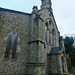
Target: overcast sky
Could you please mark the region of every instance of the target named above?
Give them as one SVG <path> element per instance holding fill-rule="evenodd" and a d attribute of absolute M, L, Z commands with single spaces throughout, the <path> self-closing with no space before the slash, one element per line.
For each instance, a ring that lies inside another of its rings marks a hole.
<path fill-rule="evenodd" d="M 52 6 L 55 19 L 59 30 L 61 35 L 64 36 L 66 34 L 75 34 L 75 0 L 52 0 Z M 40 8 L 41 2 L 41 0 L 1 0 L 0 3 L 0 7 L 11 9 L 21 11 L 30 13 L 32 10 L 33 5 L 37 5 L 38 7 L 39 8 Z"/>

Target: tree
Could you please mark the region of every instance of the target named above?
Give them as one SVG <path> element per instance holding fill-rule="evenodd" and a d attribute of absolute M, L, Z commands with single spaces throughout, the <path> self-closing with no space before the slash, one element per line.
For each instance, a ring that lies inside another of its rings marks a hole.
<path fill-rule="evenodd" d="M 74 41 L 73 37 L 65 37 L 64 41 L 65 49 L 66 53 L 70 53 L 73 49 L 74 51 L 74 49 L 73 45 Z"/>
<path fill-rule="evenodd" d="M 74 41 L 73 37 L 68 37 L 68 36 L 64 38 L 65 51 L 67 55 L 67 53 L 70 55 L 72 66 L 75 66 L 75 48 L 73 46 Z"/>

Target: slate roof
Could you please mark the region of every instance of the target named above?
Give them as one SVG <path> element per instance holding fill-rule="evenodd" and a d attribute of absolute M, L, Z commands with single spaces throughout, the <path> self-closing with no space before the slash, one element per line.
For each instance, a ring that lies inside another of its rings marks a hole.
<path fill-rule="evenodd" d="M 19 11 L 12 10 L 3 8 L 0 7 L 0 11 L 4 11 L 14 13 L 22 14 L 27 15 L 31 15 L 31 14 Z"/>

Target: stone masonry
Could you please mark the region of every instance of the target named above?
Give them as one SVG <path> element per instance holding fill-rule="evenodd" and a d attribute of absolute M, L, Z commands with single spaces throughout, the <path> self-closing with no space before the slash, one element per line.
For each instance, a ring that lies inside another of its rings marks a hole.
<path fill-rule="evenodd" d="M 55 21 L 51 5 L 51 0 L 41 0 L 42 3 L 41 8 L 39 11 L 37 6 L 33 6 L 33 8 L 32 13 L 26 13 L 12 10 L 1 8 L 0 9 L 0 73 L 1 75 L 3 74 L 7 75 L 6 74 L 10 75 L 13 74 L 23 74 L 44 75 L 48 75 L 50 73 L 58 73 L 60 72 L 61 74 L 64 73 L 62 69 L 62 64 L 61 55 L 63 51 L 65 56 L 65 48 L 63 46 L 64 43 L 59 43 L 63 41 L 61 40 L 60 39 L 60 33 L 57 27 L 56 21 Z M 7 51 L 9 52 L 9 57 L 7 58 L 5 57 L 6 47 L 6 41 L 8 42 L 10 42 L 6 40 L 8 39 L 7 35 L 14 31 L 15 31 L 19 37 L 20 38 L 20 42 L 16 44 L 17 46 L 17 48 L 15 48 L 16 51 L 15 56 L 16 54 L 15 58 L 12 58 L 12 53 L 14 49 L 13 48 L 11 43 L 11 45 L 9 44 L 10 47 L 9 48 Z M 63 66 L 66 66 L 65 72 L 67 73 L 66 57 L 64 59 L 65 61 L 65 65 Z M 52 48 L 53 48 L 56 50 L 52 50 L 54 51 L 52 55 L 51 52 Z M 54 48 L 57 48 L 58 46 L 59 50 L 58 50 Z M 61 52 L 61 53 L 58 52 L 62 51 Z"/>

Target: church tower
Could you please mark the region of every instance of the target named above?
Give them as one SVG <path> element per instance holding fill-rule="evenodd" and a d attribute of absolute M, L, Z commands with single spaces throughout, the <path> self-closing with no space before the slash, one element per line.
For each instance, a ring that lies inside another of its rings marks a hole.
<path fill-rule="evenodd" d="M 52 10 L 51 5 L 52 5 L 51 0 L 41 0 L 42 3 L 41 8 L 41 9 L 48 8 L 51 10 Z"/>

